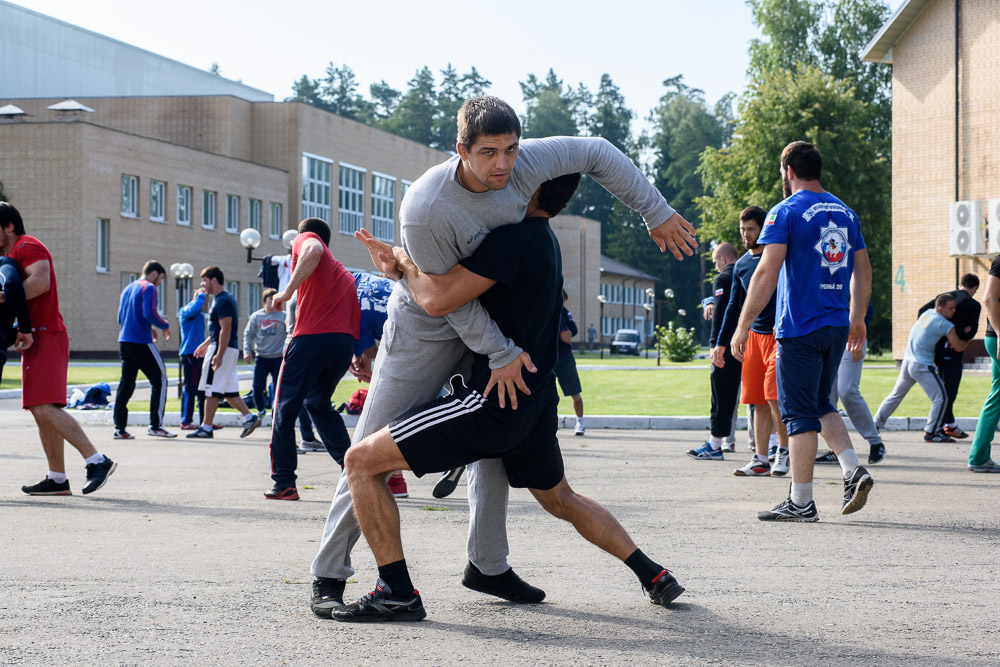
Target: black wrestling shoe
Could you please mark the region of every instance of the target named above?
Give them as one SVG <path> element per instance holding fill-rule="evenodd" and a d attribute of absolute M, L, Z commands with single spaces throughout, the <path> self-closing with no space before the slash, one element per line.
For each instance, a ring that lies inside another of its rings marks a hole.
<path fill-rule="evenodd" d="M 414 590 L 410 595 L 405 597 L 396 595 L 383 580 L 379 577 L 374 591 L 353 603 L 345 606 L 335 608 L 332 612 L 332 618 L 337 621 L 348 622 L 420 621 L 427 616 L 418 592 Z"/>
<path fill-rule="evenodd" d="M 322 618 L 331 618 L 333 609 L 344 606 L 343 595 L 345 588 L 346 580 L 320 577 L 316 577 L 312 583 L 313 594 L 310 603 L 310 608 L 315 615 Z"/>
<path fill-rule="evenodd" d="M 33 485 L 26 485 L 21 487 L 22 492 L 32 495 L 67 496 L 72 495 L 68 480 L 60 483 L 47 477 L 40 482 Z"/>
<path fill-rule="evenodd" d="M 664 569 L 656 578 L 648 588 L 644 586 L 644 590 L 649 597 L 651 604 L 657 604 L 662 606 L 666 606 L 683 593 L 686 589 L 680 585 L 668 570 Z"/>
<path fill-rule="evenodd" d="M 863 508 L 866 503 L 868 495 L 874 483 L 872 478 L 866 469 L 859 465 L 852 474 L 850 478 L 844 480 L 844 500 L 841 513 L 845 515 L 856 512 Z"/>
<path fill-rule="evenodd" d="M 466 466 L 461 466 L 455 469 L 445 471 L 433 488 L 432 493 L 433 497 L 441 499 L 450 495 L 454 492 Z"/>
<path fill-rule="evenodd" d="M 114 473 L 118 465 L 106 456 L 104 462 L 93 464 L 89 464 L 85 466 L 87 483 L 81 492 L 86 495 L 96 491 L 103 487 L 112 473 Z"/>
<path fill-rule="evenodd" d="M 545 597 L 545 592 L 540 589 L 526 583 L 510 568 L 502 574 L 493 576 L 485 575 L 472 563 L 468 561 L 462 580 L 463 586 L 472 590 L 501 598 L 511 602 L 524 603 L 534 603 L 541 602 Z"/>
<path fill-rule="evenodd" d="M 792 502 L 790 496 L 788 498 L 770 510 L 758 512 L 758 519 L 762 521 L 795 522 L 814 522 L 818 521 L 818 513 L 814 501 L 810 501 L 806 506 L 799 506 Z"/>
<path fill-rule="evenodd" d="M 868 459 L 868 464 L 875 464 L 879 463 L 884 459 L 885 451 L 885 447 L 883 443 L 872 445 L 870 445 L 870 451 Z"/>

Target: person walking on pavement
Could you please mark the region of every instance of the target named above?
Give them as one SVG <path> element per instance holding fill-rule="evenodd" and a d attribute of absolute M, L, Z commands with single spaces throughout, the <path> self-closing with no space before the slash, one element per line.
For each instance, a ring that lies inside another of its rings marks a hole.
<path fill-rule="evenodd" d="M 204 419 L 204 394 L 198 391 L 201 375 L 202 362 L 193 355 L 195 351 L 205 338 L 205 316 L 209 303 L 208 295 L 203 288 L 199 288 L 194 294 L 191 301 L 179 310 L 178 317 L 180 321 L 181 341 L 179 352 L 183 377 L 183 388 L 181 408 L 181 430 L 195 430 Z M 196 403 L 199 420 L 197 424 L 193 422 L 194 410 Z"/>

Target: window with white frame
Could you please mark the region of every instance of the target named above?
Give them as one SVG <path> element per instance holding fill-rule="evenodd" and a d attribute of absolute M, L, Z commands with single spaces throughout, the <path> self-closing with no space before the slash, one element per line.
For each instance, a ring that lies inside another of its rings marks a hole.
<path fill-rule="evenodd" d="M 191 225 L 192 203 L 192 188 L 187 186 L 178 186 L 177 191 L 177 225 Z"/>
<path fill-rule="evenodd" d="M 283 227 L 282 204 L 271 202 L 270 207 L 269 234 L 271 238 L 277 239 L 281 238 L 283 231 Z"/>
<path fill-rule="evenodd" d="M 400 194 L 401 200 L 406 194 L 408 190 L 412 184 L 412 182 L 407 180 L 401 180 L 400 183 L 401 183 Z"/>
<path fill-rule="evenodd" d="M 625 290 L 625 305 L 632 305 L 634 302 L 634 287 L 626 287 Z"/>
<path fill-rule="evenodd" d="M 338 232 L 345 234 L 352 234 L 364 227 L 364 179 L 365 169 L 342 163 L 339 167 L 339 217 Z"/>
<path fill-rule="evenodd" d="M 249 199 L 248 216 L 248 227 L 260 232 L 261 230 L 261 203 L 259 200 Z"/>
<path fill-rule="evenodd" d="M 239 233 L 239 197 L 234 195 L 226 195 L 226 231 L 232 233 Z"/>
<path fill-rule="evenodd" d="M 206 229 L 215 229 L 216 225 L 216 193 L 211 191 L 203 191 L 203 211 L 202 226 Z"/>
<path fill-rule="evenodd" d="M 100 273 L 110 273 L 110 220 L 106 219 L 97 219 L 97 261 L 96 270 Z"/>
<path fill-rule="evenodd" d="M 600 287 L 601 287 L 601 295 L 605 297 L 607 303 L 611 301 L 611 286 L 603 282 Z"/>
<path fill-rule="evenodd" d="M 331 224 L 331 181 L 333 161 L 319 156 L 304 153 L 302 164 L 302 218 L 317 217 Z"/>
<path fill-rule="evenodd" d="M 138 193 L 139 181 L 137 176 L 126 175 L 124 173 L 121 178 L 121 215 L 125 217 L 138 217 L 139 204 L 138 199 Z"/>
<path fill-rule="evenodd" d="M 226 291 L 228 291 L 233 298 L 237 306 L 237 319 L 239 319 L 239 296 L 240 286 L 239 282 L 235 281 L 228 281 L 226 284 Z"/>
<path fill-rule="evenodd" d="M 248 315 L 259 309 L 263 308 L 263 304 L 261 303 L 262 287 L 261 283 L 250 283 L 248 286 L 248 306 L 247 311 Z"/>
<path fill-rule="evenodd" d="M 372 177 L 372 231 L 375 237 L 383 241 L 390 243 L 394 241 L 395 211 L 395 177 L 373 172 Z"/>
<path fill-rule="evenodd" d="M 161 317 L 165 318 L 166 314 L 166 298 L 165 300 L 166 290 L 162 289 L 163 285 L 166 281 L 163 281 L 160 288 L 157 288 L 157 312 Z"/>
<path fill-rule="evenodd" d="M 161 181 L 150 180 L 150 220 L 161 222 L 165 221 L 166 196 L 166 183 Z"/>
<path fill-rule="evenodd" d="M 121 276 L 120 283 L 120 290 L 124 290 L 126 286 L 138 279 L 138 274 L 134 272 L 123 272 L 119 275 Z"/>

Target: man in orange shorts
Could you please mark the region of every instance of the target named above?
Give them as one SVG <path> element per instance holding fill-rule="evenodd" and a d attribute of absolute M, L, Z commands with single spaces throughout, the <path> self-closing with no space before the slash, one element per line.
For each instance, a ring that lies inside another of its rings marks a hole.
<path fill-rule="evenodd" d="M 19 266 L 32 326 L 33 343 L 27 347 L 22 344 L 22 407 L 33 414 L 49 467 L 47 477 L 37 484 L 22 487 L 22 491 L 30 495 L 71 495 L 64 459 L 64 442 L 69 441 L 85 459 L 87 482 L 83 489 L 84 494 L 92 493 L 102 487 L 118 465 L 96 450 L 76 420 L 65 411 L 69 354 L 69 339 L 59 310 L 56 279 L 51 253 L 39 240 L 26 234 L 22 218 L 16 208 L 8 203 L 0 202 L 0 252 L 16 261 Z"/>
<path fill-rule="evenodd" d="M 742 403 L 754 406 L 755 455 L 747 465 L 734 471 L 735 476 L 782 476 L 788 473 L 788 448 L 787 433 L 777 405 L 776 354 L 777 347 L 774 336 L 775 298 L 773 293 L 770 301 L 751 326 L 742 367 Z M 742 240 L 748 251 L 735 263 L 733 288 L 716 345 L 712 351 L 712 363 L 720 368 L 725 364 L 724 353 L 736 330 L 751 279 L 763 252 L 763 247 L 757 244 L 766 214 L 762 208 L 750 205 L 740 214 L 739 229 Z M 778 443 L 773 456 L 769 450 L 770 433 L 776 428 L 778 436 Z M 711 458 L 713 453 L 708 451 L 707 455 L 694 458 Z"/>

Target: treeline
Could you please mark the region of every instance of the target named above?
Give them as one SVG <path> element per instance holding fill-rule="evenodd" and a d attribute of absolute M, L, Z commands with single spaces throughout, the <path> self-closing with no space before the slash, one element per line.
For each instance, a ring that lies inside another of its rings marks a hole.
<path fill-rule="evenodd" d="M 890 347 L 891 161 L 890 70 L 888 66 L 860 62 L 858 55 L 888 17 L 889 9 L 879 0 L 747 0 L 763 38 L 750 42 L 750 84 L 738 98 L 731 93 L 711 104 L 679 75 L 664 79 L 662 98 L 646 117 L 648 130 L 636 132 L 637 118 L 608 74 L 603 74 L 594 91 L 583 84 L 566 85 L 551 68 L 543 78 L 530 73 L 520 85 L 526 111 L 521 119 L 524 138 L 560 135 L 602 136 L 637 161 L 669 203 L 698 227 L 703 252 L 711 241 L 729 240 L 739 245 L 737 218 L 743 207 L 753 204 L 768 209 L 782 199 L 777 160 L 784 145 L 799 138 L 817 143 L 824 157 L 824 186 L 858 212 L 874 269 L 875 318 L 870 333 L 870 346 L 876 350 Z M 330 64 L 322 78 L 300 77 L 289 100 L 304 102 L 444 151 L 453 151 L 456 139 L 455 115 L 464 99 L 489 91 L 491 84 L 474 68 L 462 75 L 450 65 L 436 76 L 427 66 L 418 70 L 402 92 L 383 81 L 370 86 L 365 97 L 350 66 Z M 648 238 L 643 221 L 587 177 L 568 211 L 601 221 L 603 253 L 659 278 L 659 290 L 673 288 L 676 308 L 688 312 L 686 319 L 674 312 L 665 316 L 687 326 L 704 327 L 696 309 L 711 276 L 704 254 L 680 263 L 662 256 Z"/>

